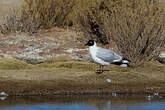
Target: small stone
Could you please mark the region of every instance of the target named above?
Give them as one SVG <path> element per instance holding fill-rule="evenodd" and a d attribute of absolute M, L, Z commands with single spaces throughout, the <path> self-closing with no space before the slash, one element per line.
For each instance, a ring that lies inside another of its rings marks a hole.
<path fill-rule="evenodd" d="M 147 100 L 149 100 L 150 101 L 153 96 L 149 95 L 147 96 Z"/>
<path fill-rule="evenodd" d="M 111 80 L 110 79 L 106 79 L 107 82 L 110 83 L 111 83 Z"/>
<path fill-rule="evenodd" d="M 156 96 L 160 95 L 159 94 L 159 92 L 154 92 L 153 94 Z"/>
<path fill-rule="evenodd" d="M 156 59 L 157 60 L 161 63 L 165 64 L 165 51 L 164 51 L 160 52 L 160 53 Z"/>
<path fill-rule="evenodd" d="M 118 95 L 114 92 L 112 92 L 112 96 L 115 97 Z"/>
<path fill-rule="evenodd" d="M 2 93 L 1 91 L 0 96 L 9 96 L 7 93 L 3 92 Z"/>

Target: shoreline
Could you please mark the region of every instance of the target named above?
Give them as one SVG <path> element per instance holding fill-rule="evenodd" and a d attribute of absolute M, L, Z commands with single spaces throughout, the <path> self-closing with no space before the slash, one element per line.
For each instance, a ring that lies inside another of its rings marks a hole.
<path fill-rule="evenodd" d="M 165 84 L 164 82 L 160 82 L 154 83 L 155 82 L 141 83 L 137 83 L 133 84 L 133 83 L 118 84 L 105 82 L 106 81 L 102 80 L 98 81 L 102 83 L 91 83 L 93 82 L 81 83 L 83 82 L 77 83 L 76 81 L 72 82 L 71 80 L 65 80 L 63 83 L 62 81 L 50 80 L 41 81 L 31 80 L 3 80 L 5 81 L 0 81 L 1 86 L 0 87 L 0 92 L 4 92 L 8 94 L 10 96 L 41 96 L 60 95 L 108 95 L 113 93 L 122 94 L 154 94 L 154 92 L 158 92 L 160 94 L 165 94 Z"/>
<path fill-rule="evenodd" d="M 17 88 L 13 88 L 13 87 L 9 89 L 3 89 L 5 93 L 6 93 L 10 96 L 8 97 L 23 97 L 40 96 L 59 96 L 80 95 L 112 95 L 113 93 L 121 95 L 144 95 L 148 94 L 150 95 L 154 95 L 155 91 L 156 92 L 160 94 L 158 95 L 163 94 L 161 95 L 165 94 L 165 87 L 164 89 L 165 84 L 159 85 L 160 88 L 164 88 L 160 90 L 154 90 L 150 89 L 150 90 L 145 89 L 147 86 L 148 88 L 159 87 L 156 85 L 149 85 L 145 84 L 145 86 L 141 86 L 144 84 L 127 85 L 116 84 L 112 84 L 109 88 L 101 88 L 101 86 L 104 87 L 106 86 L 104 85 L 98 86 L 94 89 L 89 89 L 84 86 L 81 87 L 81 89 L 77 87 L 75 87 L 69 88 L 73 90 L 68 90 L 68 88 L 64 89 L 65 88 L 60 88 L 63 90 L 60 90 L 56 88 L 58 86 L 54 86 L 54 88 L 38 88 L 35 90 L 33 89 L 37 87 L 35 86 L 31 86 L 31 89 L 22 89 L 22 91 L 16 89 L 19 89 Z M 120 86 L 127 86 L 127 88 L 123 88 Z M 138 88 L 135 88 L 131 86 L 138 86 Z M 114 86 L 119 86 L 115 88 Z M 42 86 L 41 84 L 40 86 Z M 76 86 L 78 86 L 77 84 Z"/>
<path fill-rule="evenodd" d="M 165 94 L 165 69 L 164 65 L 157 62 L 150 62 L 145 64 L 140 67 L 134 68 L 125 68 L 113 65 L 105 68 L 111 70 L 99 75 L 94 72 L 99 66 L 90 62 L 78 61 L 68 61 L 61 61 L 53 63 L 45 63 L 34 65 L 27 64 L 20 62 L 14 64 L 7 67 L 1 65 L 0 74 L 0 92 L 4 92 L 11 96 L 33 96 L 56 95 L 79 95 L 102 94 L 110 94 L 114 93 L 121 94 L 153 94 L 155 91 L 161 94 Z M 12 69 L 14 68 L 20 68 L 18 69 Z"/>

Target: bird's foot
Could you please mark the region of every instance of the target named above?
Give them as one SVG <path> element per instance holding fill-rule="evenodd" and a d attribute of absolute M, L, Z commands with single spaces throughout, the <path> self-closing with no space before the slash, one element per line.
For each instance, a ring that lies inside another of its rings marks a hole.
<path fill-rule="evenodd" d="M 96 72 L 96 74 L 100 74 L 107 71 L 111 71 L 110 70 L 106 70 L 98 69 Z"/>
<path fill-rule="evenodd" d="M 96 71 L 96 74 L 99 74 L 103 73 L 103 70 L 100 69 Z"/>

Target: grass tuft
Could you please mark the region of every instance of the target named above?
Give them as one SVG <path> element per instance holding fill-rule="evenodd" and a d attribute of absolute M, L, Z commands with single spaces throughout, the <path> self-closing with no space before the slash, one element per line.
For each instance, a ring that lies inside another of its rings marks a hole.
<path fill-rule="evenodd" d="M 36 65 L 36 67 L 41 68 L 63 68 L 72 70 L 76 70 L 87 71 L 96 70 L 97 68 L 97 66 L 96 65 L 92 63 L 84 62 L 80 61 L 82 62 L 76 61 L 70 61 L 66 62 L 61 62 L 51 63 L 47 64 L 49 63 L 44 63 Z"/>
<path fill-rule="evenodd" d="M 0 59 L 0 69 L 3 70 L 18 70 L 27 69 L 31 69 L 33 66 L 30 64 L 26 63 L 26 62 L 14 59 Z"/>
<path fill-rule="evenodd" d="M 63 62 L 72 61 L 74 60 L 69 57 L 64 55 L 64 56 L 53 57 L 49 59 L 48 59 L 44 62 L 49 64 L 50 63 Z"/>

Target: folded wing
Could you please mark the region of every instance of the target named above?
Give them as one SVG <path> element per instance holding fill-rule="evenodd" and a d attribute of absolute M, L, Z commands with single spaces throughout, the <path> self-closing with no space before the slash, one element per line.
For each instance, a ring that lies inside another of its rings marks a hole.
<path fill-rule="evenodd" d="M 111 63 L 116 62 L 120 62 L 122 60 L 122 56 L 121 56 L 110 50 L 99 47 L 97 47 L 96 57 L 106 62 L 110 62 Z"/>

